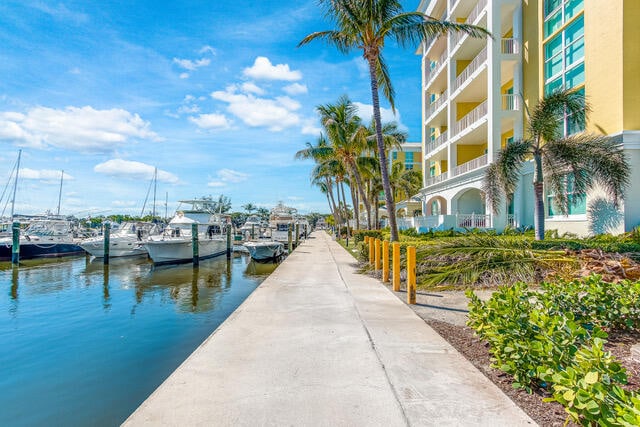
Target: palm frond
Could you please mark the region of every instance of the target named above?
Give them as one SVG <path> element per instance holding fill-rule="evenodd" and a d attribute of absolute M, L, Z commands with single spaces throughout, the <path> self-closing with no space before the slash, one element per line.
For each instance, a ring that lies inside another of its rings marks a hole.
<path fill-rule="evenodd" d="M 501 203 L 505 195 L 513 194 L 517 187 L 520 176 L 520 172 L 522 165 L 526 158 L 532 155 L 532 142 L 528 140 L 518 140 L 509 144 L 503 149 L 498 154 L 495 161 L 488 167 L 483 180 L 482 188 L 485 193 L 487 199 L 490 203 L 494 212 L 499 212 Z"/>

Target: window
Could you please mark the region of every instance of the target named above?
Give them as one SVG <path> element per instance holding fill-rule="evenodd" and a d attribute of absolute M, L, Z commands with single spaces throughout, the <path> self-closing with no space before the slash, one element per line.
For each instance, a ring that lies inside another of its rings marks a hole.
<path fill-rule="evenodd" d="M 414 160 L 414 153 L 412 152 L 406 152 L 405 155 L 405 169 L 410 170 L 412 170 L 414 166 L 413 164 Z"/>
<path fill-rule="evenodd" d="M 584 83 L 584 57 L 585 53 L 584 40 L 584 17 L 580 17 L 574 22 L 547 42 L 544 46 L 544 67 L 545 93 L 550 93 L 562 87 L 569 89 L 576 87 Z"/>
<path fill-rule="evenodd" d="M 431 204 L 431 215 L 440 215 L 441 213 L 440 207 L 440 203 L 438 200 L 434 200 Z"/>
<path fill-rule="evenodd" d="M 584 10 L 584 0 L 545 0 L 544 7 L 544 36 L 548 37 L 560 28 L 564 24 Z"/>
<path fill-rule="evenodd" d="M 396 151 L 393 151 L 392 154 L 392 160 L 395 161 L 397 160 L 398 154 Z"/>
<path fill-rule="evenodd" d="M 566 191 L 568 202 L 568 215 L 573 215 L 586 214 L 586 195 L 583 193 L 579 193 L 575 192 L 573 186 L 574 178 L 573 174 L 568 174 L 566 178 Z M 559 207 L 554 202 L 554 194 L 547 194 L 547 201 L 548 215 L 551 216 L 561 215 Z"/>

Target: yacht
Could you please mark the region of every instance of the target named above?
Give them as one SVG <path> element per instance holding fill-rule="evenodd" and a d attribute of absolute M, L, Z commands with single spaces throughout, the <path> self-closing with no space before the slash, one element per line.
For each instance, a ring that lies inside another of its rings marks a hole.
<path fill-rule="evenodd" d="M 245 222 L 238 230 L 238 231 L 244 240 L 250 240 L 252 237 L 253 232 L 253 239 L 261 235 L 264 227 L 260 218 L 256 215 L 251 215 L 247 217 Z"/>
<path fill-rule="evenodd" d="M 295 224 L 297 217 L 297 209 L 288 207 L 279 202 L 277 206 L 272 209 L 270 213 L 269 224 L 271 231 L 271 239 L 275 241 L 288 242 L 288 237 L 289 227 L 292 226 L 292 239 L 295 240 Z"/>
<path fill-rule="evenodd" d="M 83 254 L 84 250 L 78 244 L 78 238 L 81 231 L 75 222 L 57 217 L 48 217 L 50 218 L 33 219 L 25 230 L 21 230 L 20 237 L 20 259 L 26 259 L 69 256 Z M 11 260 L 12 248 L 12 236 L 0 237 L 0 260 Z"/>
<path fill-rule="evenodd" d="M 252 259 L 259 262 L 264 262 L 276 260 L 280 257 L 284 255 L 284 243 L 278 241 L 264 240 L 259 241 L 249 241 L 244 243 L 244 247 L 246 247 Z"/>
<path fill-rule="evenodd" d="M 144 246 L 144 242 L 149 236 L 159 234 L 159 229 L 156 224 L 144 222 L 125 222 L 118 227 L 111 230 L 109 242 L 109 257 L 120 257 L 146 255 L 147 251 Z M 94 257 L 104 257 L 104 236 L 97 236 L 82 240 L 79 245 Z"/>
<path fill-rule="evenodd" d="M 144 245 L 155 265 L 184 263 L 189 262 L 193 259 L 192 234 L 192 225 L 197 223 L 198 237 L 198 249 L 199 259 L 211 258 L 226 253 L 227 243 L 225 233 L 226 229 L 219 216 L 211 215 L 206 223 L 202 223 L 188 217 L 182 212 L 178 212 L 165 229 L 162 234 L 149 236 Z"/>

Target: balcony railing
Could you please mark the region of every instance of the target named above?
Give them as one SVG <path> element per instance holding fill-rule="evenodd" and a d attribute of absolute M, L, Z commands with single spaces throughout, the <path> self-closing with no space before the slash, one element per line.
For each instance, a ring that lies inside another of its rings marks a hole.
<path fill-rule="evenodd" d="M 520 111 L 520 99 L 519 95 L 513 94 L 502 94 L 502 111 Z"/>
<path fill-rule="evenodd" d="M 518 54 L 519 52 L 519 44 L 517 39 L 513 38 L 503 38 L 501 41 L 501 50 L 502 54 Z"/>
<path fill-rule="evenodd" d="M 439 147 L 447 143 L 448 140 L 448 136 L 446 132 L 440 135 L 432 141 L 426 144 L 425 147 L 425 155 L 433 151 Z"/>
<path fill-rule="evenodd" d="M 481 167 L 487 165 L 488 161 L 488 157 L 485 153 L 485 155 L 478 157 L 460 165 L 456 166 L 453 170 L 453 176 L 457 176 L 476 169 Z"/>
<path fill-rule="evenodd" d="M 477 214 L 473 213 L 471 214 L 456 214 L 456 221 L 457 227 L 464 228 L 489 228 L 491 225 L 491 214 Z"/>
<path fill-rule="evenodd" d="M 426 83 L 426 86 L 429 86 L 431 84 L 431 80 L 438 74 L 439 74 L 443 67 L 448 55 L 446 48 L 436 62 L 435 67 L 431 68 L 430 66 L 426 73 L 425 79 Z"/>
<path fill-rule="evenodd" d="M 515 218 L 514 214 L 508 214 L 507 217 L 507 225 L 513 228 L 517 227 Z"/>
<path fill-rule="evenodd" d="M 488 0 L 480 0 L 469 14 L 464 23 L 467 24 L 474 24 L 477 19 L 485 8 L 487 6 Z M 451 44 L 452 48 L 457 45 L 462 38 L 466 36 L 466 33 L 458 32 L 453 32 L 451 38 Z M 452 9 L 452 7 L 458 0 L 452 0 L 453 4 L 449 7 Z"/>
<path fill-rule="evenodd" d="M 426 115 L 427 119 L 438 109 L 446 102 L 447 98 L 446 92 L 443 92 L 440 96 L 440 97 L 430 104 L 429 104 Z"/>
<path fill-rule="evenodd" d="M 445 172 L 441 174 L 436 176 L 430 177 L 425 180 L 425 187 L 430 187 L 428 186 L 434 185 L 447 179 L 448 175 L 448 172 Z"/>
<path fill-rule="evenodd" d="M 468 65 L 457 77 L 452 87 L 452 91 L 456 90 L 464 84 L 474 72 L 478 70 L 487 60 L 487 49 L 485 46 Z"/>
<path fill-rule="evenodd" d="M 453 135 L 456 135 L 460 133 L 482 118 L 487 115 L 488 109 L 487 105 L 487 101 L 484 101 L 454 124 L 453 131 Z"/>

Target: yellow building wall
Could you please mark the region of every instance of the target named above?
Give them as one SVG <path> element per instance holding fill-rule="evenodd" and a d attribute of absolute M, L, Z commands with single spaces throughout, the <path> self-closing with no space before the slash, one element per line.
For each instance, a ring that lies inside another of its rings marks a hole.
<path fill-rule="evenodd" d="M 640 130 L 640 1 L 636 0 L 624 0 L 623 27 L 624 31 L 623 42 L 624 59 L 623 62 L 623 76 L 624 80 L 623 87 L 624 92 L 623 95 L 623 128 L 626 130 Z"/>
<path fill-rule="evenodd" d="M 441 174 L 447 172 L 448 170 L 448 162 L 447 160 L 443 160 L 438 162 L 440 167 L 440 172 Z"/>
<path fill-rule="evenodd" d="M 469 64 L 472 60 L 456 60 L 456 77 L 460 75 Z"/>
<path fill-rule="evenodd" d="M 514 133 L 513 129 L 501 134 L 501 147 L 504 149 L 506 147 L 508 139 L 514 137 Z"/>
<path fill-rule="evenodd" d="M 587 125 L 587 131 L 608 134 L 613 134 L 623 131 L 623 32 L 621 27 L 623 20 L 623 0 L 584 0 L 585 36 L 585 88 L 587 99 L 592 108 Z"/>
<path fill-rule="evenodd" d="M 509 89 L 513 88 L 513 79 L 508 80 L 505 84 L 501 86 L 501 92 L 502 94 L 506 94 Z"/>
<path fill-rule="evenodd" d="M 487 148 L 487 144 L 482 145 L 457 145 L 457 165 L 460 165 L 483 155 L 484 155 Z"/>
<path fill-rule="evenodd" d="M 482 102 L 460 102 L 456 104 L 456 120 L 459 120 L 471 111 L 481 103 Z"/>
<path fill-rule="evenodd" d="M 541 92 L 542 70 L 541 58 L 543 58 L 542 48 L 540 43 L 541 33 L 542 0 L 522 0 L 523 24 L 523 96 L 525 104 L 530 109 L 536 106 Z"/>

